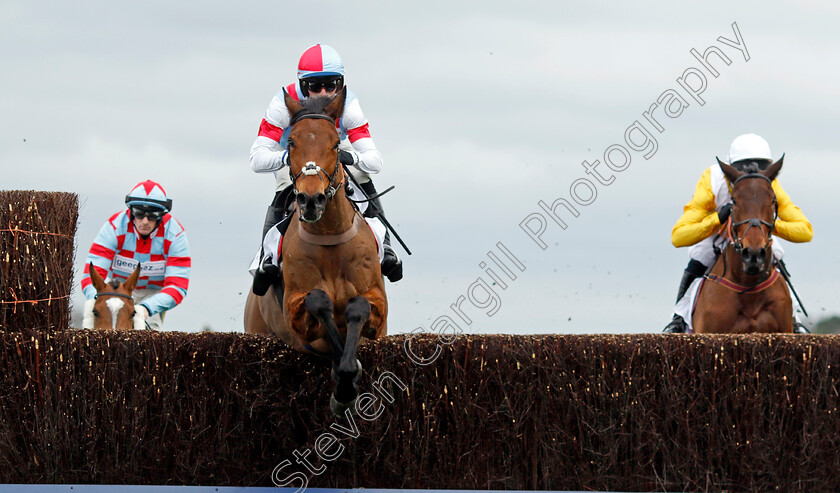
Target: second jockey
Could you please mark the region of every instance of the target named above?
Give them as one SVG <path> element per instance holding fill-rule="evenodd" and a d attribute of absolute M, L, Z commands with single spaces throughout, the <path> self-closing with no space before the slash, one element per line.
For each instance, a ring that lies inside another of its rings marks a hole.
<path fill-rule="evenodd" d="M 255 294 L 262 294 L 269 284 L 279 277 L 279 256 L 275 253 L 285 226 L 281 222 L 288 215 L 293 185 L 287 168 L 288 162 L 287 140 L 291 117 L 285 105 L 282 90 L 272 98 L 261 123 L 258 134 L 250 150 L 250 166 L 253 171 L 259 173 L 273 172 L 276 180 L 275 196 L 268 208 L 263 228 L 263 247 L 250 269 L 255 275 L 254 286 Z M 337 123 L 340 140 L 339 160 L 346 166 L 369 198 L 377 193 L 369 174 L 379 173 L 382 167 L 382 158 L 370 134 L 368 122 L 354 93 L 348 89 L 342 116 Z M 297 73 L 298 81 L 285 87 L 285 91 L 296 101 L 312 97 L 334 97 L 344 86 L 345 69 L 338 53 L 329 45 L 317 44 L 306 49 L 300 58 Z M 382 248 L 381 257 L 382 274 L 392 282 L 400 280 L 403 274 L 402 262 L 391 247 L 388 233 L 375 217 L 383 212 L 379 198 L 360 204 L 365 216 L 377 234 L 377 241 Z"/>
<path fill-rule="evenodd" d="M 90 249 L 85 265 L 92 263 L 101 278 L 125 281 L 140 263 L 142 267 L 136 289 L 132 294 L 136 309 L 147 328 L 160 330 L 165 312 L 180 304 L 188 291 L 191 266 L 191 258 L 187 236 L 182 224 L 169 214 L 173 203 L 159 183 L 148 180 L 135 185 L 125 198 L 126 208 L 114 214 L 103 224 Z M 86 268 L 81 280 L 81 288 L 88 301 L 85 306 L 85 328 L 93 328 L 93 303 L 97 293 Z"/>
<path fill-rule="evenodd" d="M 672 229 L 672 242 L 675 247 L 692 246 L 689 250 L 690 261 L 684 272 L 679 288 L 673 318 L 662 332 L 669 333 L 685 333 L 688 328 L 693 301 L 690 296 L 686 296 L 695 281 L 705 275 L 707 271 L 716 261 L 716 252 L 723 249 L 722 237 L 715 234 L 728 219 L 732 211 L 731 186 L 718 165 L 714 165 L 705 170 L 698 183 L 692 199 L 684 208 L 684 212 Z M 771 184 L 778 204 L 778 212 L 773 231 L 774 235 L 792 242 L 809 242 L 813 236 L 812 225 L 775 178 Z M 746 134 L 735 138 L 730 147 L 727 162 L 741 171 L 752 172 L 766 169 L 773 161 L 769 145 L 762 137 L 754 134 Z M 807 333 L 807 328 L 796 318 L 797 304 L 795 297 L 791 296 L 794 306 L 794 333 Z M 781 260 L 785 252 L 778 241 L 771 243 L 775 259 Z"/>

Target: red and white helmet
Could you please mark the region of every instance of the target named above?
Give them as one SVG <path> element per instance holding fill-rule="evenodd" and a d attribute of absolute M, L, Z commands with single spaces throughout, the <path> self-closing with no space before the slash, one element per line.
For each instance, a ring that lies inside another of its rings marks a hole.
<path fill-rule="evenodd" d="M 343 78 L 345 71 L 341 58 L 336 50 L 329 45 L 315 44 L 304 51 L 299 60 L 297 75 L 299 79 L 304 79 L 312 77 L 326 77 L 330 76 Z"/>
<path fill-rule="evenodd" d="M 167 197 L 166 193 L 160 184 L 150 180 L 136 184 L 125 198 L 126 205 L 130 207 L 137 206 L 142 206 L 160 209 L 167 213 L 171 211 L 172 205 L 172 200 Z"/>

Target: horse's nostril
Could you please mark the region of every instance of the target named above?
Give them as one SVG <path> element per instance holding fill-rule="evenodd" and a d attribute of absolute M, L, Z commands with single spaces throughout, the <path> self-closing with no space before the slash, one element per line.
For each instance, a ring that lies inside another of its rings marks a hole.
<path fill-rule="evenodd" d="M 315 198 L 315 203 L 317 207 L 324 207 L 326 204 L 327 199 L 325 194 L 321 193 L 319 193 Z"/>
<path fill-rule="evenodd" d="M 296 197 L 296 201 L 299 207 L 301 208 L 305 207 L 307 200 L 306 201 L 306 196 L 303 194 L 298 194 Z"/>
<path fill-rule="evenodd" d="M 745 263 L 750 263 L 754 262 L 756 257 L 755 252 L 753 249 L 749 248 L 744 248 L 742 251 L 742 258 Z"/>

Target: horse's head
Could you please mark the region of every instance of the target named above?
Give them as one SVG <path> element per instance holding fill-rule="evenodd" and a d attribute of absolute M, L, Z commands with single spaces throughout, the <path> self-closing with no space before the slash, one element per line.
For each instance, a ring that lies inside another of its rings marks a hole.
<path fill-rule="evenodd" d="M 741 256 L 744 273 L 748 275 L 757 275 L 767 270 L 772 262 L 771 235 L 774 229 L 778 206 L 772 184 L 782 167 L 784 155 L 779 160 L 763 170 L 756 168 L 743 171 L 717 160 L 721 169 L 732 185 L 732 195 L 733 207 L 730 219 L 730 234 L 735 251 Z"/>
<path fill-rule="evenodd" d="M 136 286 L 141 269 L 139 263 L 135 270 L 124 283 L 120 283 L 115 280 L 105 283 L 91 262 L 89 266 L 89 272 L 92 283 L 98 292 L 95 300 L 91 300 L 92 306 L 85 308 L 91 312 L 86 314 L 85 328 L 102 329 L 129 330 L 137 328 L 144 328 L 144 324 L 138 324 L 135 315 L 135 308 L 132 293 Z M 92 321 L 88 320 L 92 316 Z"/>
<path fill-rule="evenodd" d="M 346 88 L 333 98 L 315 97 L 307 99 L 302 102 L 296 101 L 284 90 L 285 103 L 291 115 L 292 128 L 288 137 L 289 166 L 298 208 L 303 221 L 312 223 L 319 220 L 325 211 L 327 203 L 341 185 L 344 177 L 343 171 L 339 165 L 339 136 L 335 124 L 342 115 L 346 96 Z"/>

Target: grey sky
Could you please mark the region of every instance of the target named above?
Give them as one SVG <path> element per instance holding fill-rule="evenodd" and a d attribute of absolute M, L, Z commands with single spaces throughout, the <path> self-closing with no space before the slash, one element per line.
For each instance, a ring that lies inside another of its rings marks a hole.
<path fill-rule="evenodd" d="M 348 83 L 360 99 L 386 166 L 375 180 L 379 188 L 398 186 L 384 201 L 389 217 L 416 254 L 405 257 L 406 279 L 388 286 L 391 334 L 427 326 L 484 274 L 478 263 L 501 240 L 527 267 L 500 295 L 501 307 L 491 318 L 467 302 L 473 332 L 656 332 L 667 322 L 688 252 L 670 245 L 670 231 L 703 170 L 724 156 L 733 137 L 752 131 L 767 138 L 776 157 L 787 152 L 780 182 L 814 225 L 814 242 L 800 245 L 784 244 L 795 283 L 814 319 L 840 312 L 836 224 L 840 122 L 838 7 L 809 1 L 787 9 L 762 2 L 683 4 L 653 1 L 646 6 L 579 2 L 374 3 L 319 2 L 318 7 L 278 2 L 207 2 L 77 3 L 4 1 L 0 9 L 0 109 L 0 188 L 76 191 L 83 199 L 78 235 L 77 272 L 98 229 L 134 184 L 148 178 L 161 182 L 174 200 L 173 213 L 187 228 L 193 256 L 193 271 L 188 298 L 166 316 L 166 329 L 241 331 L 243 299 L 251 281 L 245 269 L 257 247 L 264 210 L 273 193 L 273 177 L 250 172 L 247 154 L 270 98 L 294 79 L 298 55 L 315 41 L 333 45 L 344 58 Z M 551 223 L 542 238 L 550 245 L 542 252 L 518 225 L 543 202 L 569 196 L 569 185 L 586 175 L 580 161 L 600 159 L 607 146 L 624 142 L 624 131 L 667 89 L 681 90 L 676 80 L 688 67 L 701 67 L 688 50 L 719 46 L 733 61 L 729 66 L 713 61 L 721 76 L 708 78 L 703 107 L 693 101 L 677 119 L 659 118 L 665 130 L 655 135 L 659 150 L 648 160 L 633 151 L 631 165 L 608 186 L 597 187 L 598 197 L 562 230 Z M 735 40 L 731 23 L 738 24 L 751 59 L 716 41 L 720 35 Z M 73 303 L 82 305 L 77 287 Z"/>

